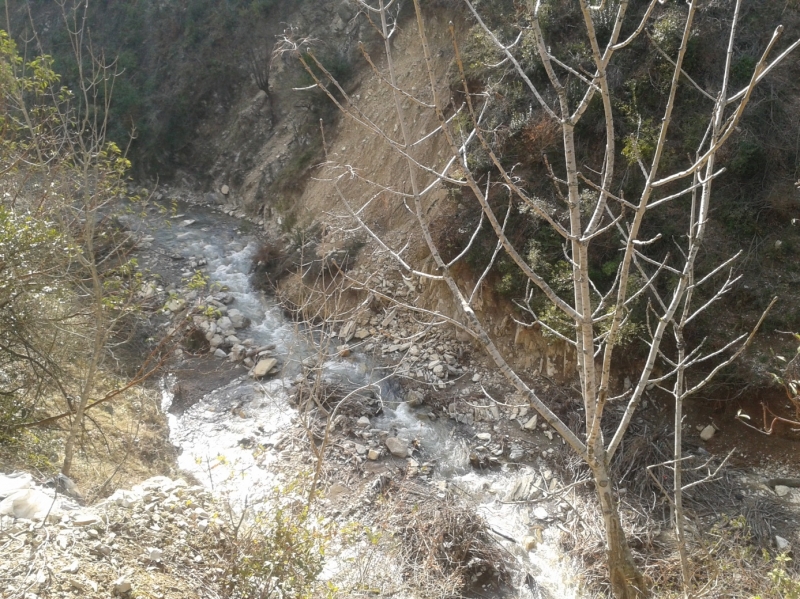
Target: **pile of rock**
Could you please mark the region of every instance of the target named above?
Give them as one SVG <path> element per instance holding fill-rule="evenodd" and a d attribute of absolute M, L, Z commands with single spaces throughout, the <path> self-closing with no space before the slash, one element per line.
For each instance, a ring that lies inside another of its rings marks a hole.
<path fill-rule="evenodd" d="M 252 338 L 244 338 L 243 332 L 251 325 L 251 320 L 238 309 L 230 307 L 236 299 L 230 292 L 221 291 L 200 297 L 194 292 L 190 291 L 182 295 L 175 295 L 165 304 L 165 310 L 175 315 L 189 308 L 193 326 L 204 336 L 209 345 L 210 353 L 220 359 L 227 359 L 235 363 L 240 363 L 249 369 L 252 377 L 261 378 L 275 371 L 278 361 L 272 355 L 275 345 L 257 345 Z"/>
<path fill-rule="evenodd" d="M 458 358 L 468 352 L 468 345 L 452 338 L 450 332 L 439 328 L 431 329 L 421 324 L 410 315 L 393 308 L 381 314 L 365 312 L 358 317 L 345 323 L 337 333 L 347 350 L 358 349 L 368 353 L 373 352 L 396 363 L 398 375 L 437 385 L 441 389 L 454 385 L 456 380 L 466 375 L 478 382 L 482 374 L 475 373 Z"/>
<path fill-rule="evenodd" d="M 229 526 L 218 516 L 226 512 L 203 487 L 191 486 L 182 479 L 172 480 L 166 477 L 154 477 L 128 490 L 119 490 L 101 503 L 90 508 L 82 508 L 60 496 L 56 498 L 57 506 L 45 513 L 16 511 L 7 507 L 16 500 L 17 507 L 22 508 L 21 495 L 33 493 L 47 494 L 23 476 L 0 476 L 0 490 L 7 492 L 16 481 L 18 488 L 0 503 L 5 514 L 0 517 L 0 537 L 5 538 L 0 556 L 0 596 L 33 599 L 40 597 L 74 597 L 76 593 L 89 598 L 105 598 L 116 595 L 157 597 L 162 599 L 206 596 L 204 589 L 214 589 L 221 581 L 224 569 L 219 557 Z"/>

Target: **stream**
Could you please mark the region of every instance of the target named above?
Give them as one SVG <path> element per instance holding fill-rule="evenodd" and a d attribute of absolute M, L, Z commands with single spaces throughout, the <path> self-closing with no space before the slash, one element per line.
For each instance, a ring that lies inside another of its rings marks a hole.
<path fill-rule="evenodd" d="M 228 497 L 234 506 L 256 505 L 284 481 L 278 467 L 285 449 L 279 446 L 298 415 L 289 400 L 289 390 L 302 374 L 304 359 L 321 362 L 325 379 L 348 388 L 371 386 L 382 405 L 381 415 L 370 418 L 372 431 L 390 431 L 392 435 L 409 442 L 416 440 L 420 446 L 418 460 L 434 465 L 430 482 L 432 494 L 452 486 L 467 496 L 517 563 L 520 574 L 516 578 L 530 582 L 501 596 L 522 598 L 553 597 L 568 599 L 579 597 L 578 583 L 569 575 L 570 561 L 557 550 L 555 521 L 536 503 L 501 501 L 506 489 L 518 485 L 521 477 L 532 477 L 531 469 L 502 467 L 494 470 L 475 470 L 470 464 L 468 442 L 456 432 L 453 421 L 446 418 L 428 419 L 404 401 L 400 385 L 385 376 L 379 365 L 364 353 L 354 352 L 344 358 L 321 351 L 297 323 L 290 321 L 273 299 L 250 285 L 249 270 L 260 240 L 248 232 L 250 224 L 202 205 L 179 203 L 175 214 L 165 216 L 154 213 L 143 220 L 127 219 L 126 224 L 144 234 L 142 247 L 154 251 L 147 254 L 177 270 L 184 280 L 193 274 L 193 264 L 205 271 L 212 282 L 221 285 L 234 298 L 231 304 L 252 322 L 236 336 L 251 339 L 254 346 L 274 346 L 273 355 L 280 361 L 279 375 L 258 381 L 247 376 L 247 370 L 239 366 L 240 377 L 212 391 L 182 412 L 170 411 L 172 400 L 169 381 L 165 379 L 162 408 L 168 416 L 171 441 L 179 450 L 178 465 L 216 493 Z M 542 537 L 531 552 L 524 549 L 520 541 L 532 534 L 532 528 L 544 529 Z"/>

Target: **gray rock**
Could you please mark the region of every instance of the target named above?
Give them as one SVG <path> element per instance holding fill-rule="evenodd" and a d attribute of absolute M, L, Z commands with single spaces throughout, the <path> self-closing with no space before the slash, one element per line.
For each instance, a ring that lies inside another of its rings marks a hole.
<path fill-rule="evenodd" d="M 114 592 L 117 594 L 124 594 L 130 592 L 132 588 L 130 581 L 125 577 L 119 577 L 114 583 Z"/>
<path fill-rule="evenodd" d="M 370 419 L 365 416 L 361 416 L 357 421 L 357 426 L 362 427 L 369 427 L 370 425 Z"/>
<path fill-rule="evenodd" d="M 534 517 L 539 520 L 546 520 L 550 518 L 550 516 L 546 509 L 542 507 L 536 507 L 533 511 Z"/>
<path fill-rule="evenodd" d="M 228 354 L 223 350 L 219 348 L 217 348 L 214 352 L 214 356 L 221 359 L 224 359 L 228 357 Z"/>
<path fill-rule="evenodd" d="M 406 401 L 410 407 L 416 407 L 421 406 L 424 400 L 424 397 L 422 393 L 416 390 L 412 390 L 407 393 L 406 397 Z"/>
<path fill-rule="evenodd" d="M 243 360 L 246 350 L 245 346 L 238 344 L 234 344 L 231 350 L 230 357 L 231 361 L 238 361 Z"/>
<path fill-rule="evenodd" d="M 381 323 L 381 327 L 388 327 L 394 320 L 396 315 L 397 309 L 398 308 L 393 308 L 387 315 L 383 320 Z"/>
<path fill-rule="evenodd" d="M 233 324 L 231 320 L 228 316 L 223 316 L 217 320 L 217 324 L 218 328 L 226 334 L 233 334 L 234 330 Z"/>
<path fill-rule="evenodd" d="M 779 551 L 783 552 L 789 550 L 791 546 L 788 540 L 780 536 L 775 535 L 775 541 L 776 547 Z"/>
<path fill-rule="evenodd" d="M 700 434 L 700 438 L 704 441 L 708 441 L 713 437 L 716 432 L 716 428 L 712 425 L 708 425 L 702 430 Z"/>
<path fill-rule="evenodd" d="M 409 450 L 408 444 L 404 441 L 396 437 L 388 437 L 385 442 L 387 448 L 393 456 L 400 458 L 404 458 L 408 456 Z"/>
<path fill-rule="evenodd" d="M 356 325 L 355 321 L 351 321 L 346 323 L 339 332 L 338 335 L 346 344 L 354 336 L 354 332 Z"/>
<path fill-rule="evenodd" d="M 784 497 L 788 495 L 790 491 L 790 488 L 786 486 L 782 485 L 776 485 L 774 490 L 775 490 L 776 495 L 780 497 Z"/>
<path fill-rule="evenodd" d="M 255 378 L 261 378 L 267 375 L 277 364 L 277 360 L 273 358 L 267 358 L 259 361 L 254 368 L 251 375 Z"/>
<path fill-rule="evenodd" d="M 538 421 L 538 414 L 536 414 L 530 418 L 524 425 L 525 430 L 532 430 L 536 429 Z"/>
<path fill-rule="evenodd" d="M 100 517 L 94 514 L 88 513 L 82 513 L 75 516 L 74 515 L 73 522 L 74 525 L 80 527 L 89 526 L 96 523 L 100 522 Z"/>
<path fill-rule="evenodd" d="M 69 565 L 62 568 L 61 571 L 67 573 L 74 574 L 78 572 L 80 568 L 80 564 L 78 560 L 73 560 Z"/>
<path fill-rule="evenodd" d="M 208 192 L 205 197 L 207 203 L 221 205 L 225 203 L 225 198 L 220 193 L 214 192 Z"/>
<path fill-rule="evenodd" d="M 536 497 L 541 493 L 537 483 L 535 475 L 531 473 L 526 473 L 516 478 L 510 486 L 503 500 L 512 502 L 517 501 L 526 501 Z"/>
<path fill-rule="evenodd" d="M 162 560 L 163 555 L 163 551 L 158 548 L 148 548 L 147 553 L 147 559 L 157 562 Z"/>
<path fill-rule="evenodd" d="M 249 318 L 243 315 L 239 310 L 235 309 L 229 309 L 227 315 L 235 329 L 240 329 L 249 326 L 250 322 Z"/>
<path fill-rule="evenodd" d="M 512 444 L 509 456 L 509 458 L 512 462 L 521 460 L 525 456 L 525 452 L 521 446 L 514 444 Z"/>
<path fill-rule="evenodd" d="M 14 492 L 31 488 L 33 482 L 32 475 L 25 473 L 12 473 L 14 474 L 6 475 L 0 474 L 0 499 L 8 496 Z"/>
<path fill-rule="evenodd" d="M 186 301 L 181 298 L 175 298 L 168 301 L 166 307 L 170 312 L 178 312 L 182 310 L 186 307 Z"/>

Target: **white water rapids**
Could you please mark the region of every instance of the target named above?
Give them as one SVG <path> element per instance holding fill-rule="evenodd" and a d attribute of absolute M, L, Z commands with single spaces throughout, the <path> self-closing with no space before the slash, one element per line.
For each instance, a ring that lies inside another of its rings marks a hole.
<path fill-rule="evenodd" d="M 168 414 L 172 441 L 180 450 L 178 465 L 217 493 L 229 496 L 234 505 L 253 504 L 270 494 L 282 481 L 275 466 L 281 459 L 280 442 L 297 413 L 288 400 L 288 390 L 302 370 L 302 360 L 317 355 L 317 348 L 297 324 L 290 321 L 272 299 L 251 287 L 249 272 L 258 241 L 237 231 L 242 222 L 204 207 L 181 204 L 182 217 L 170 219 L 174 226 L 158 225 L 166 220 L 147 219 L 146 231 L 159 251 L 207 261 L 206 271 L 212 281 L 226 287 L 235 299 L 234 306 L 253 322 L 237 336 L 253 339 L 255 345 L 275 344 L 274 354 L 282 364 L 279 376 L 262 382 L 242 377 L 210 393 L 180 414 Z M 410 441 L 419 440 L 425 461 L 434 464 L 431 493 L 437 492 L 436 482 L 442 480 L 468 494 L 490 527 L 504 536 L 518 541 L 531 533 L 533 506 L 499 501 L 503 489 L 513 484 L 520 471 L 505 467 L 498 471 L 477 471 L 469 465 L 467 443 L 455 433 L 453 423 L 446 419 L 429 420 L 421 417 L 398 396 L 399 386 L 388 381 L 375 384 L 384 408 L 380 416 L 373 418 L 371 426 Z M 522 584 L 511 596 L 520 598 L 551 597 L 570 599 L 580 597 L 576 581 L 568 573 L 571 564 L 556 550 L 556 528 L 545 529 L 543 541 L 529 553 L 518 543 L 501 540 L 517 561 L 521 572 L 532 574 L 540 590 L 534 591 Z M 353 387 L 367 385 L 384 375 L 367 356 L 355 352 L 348 357 L 328 356 L 323 361 L 324 376 Z M 163 410 L 167 411 L 172 398 L 165 385 Z M 242 442 L 257 439 L 257 443 Z"/>

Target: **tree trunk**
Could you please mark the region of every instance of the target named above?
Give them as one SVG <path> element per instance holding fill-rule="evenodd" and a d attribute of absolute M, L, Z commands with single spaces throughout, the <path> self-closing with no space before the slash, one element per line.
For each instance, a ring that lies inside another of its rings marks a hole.
<path fill-rule="evenodd" d="M 642 574 L 637 567 L 633 559 L 628 542 L 622 528 L 619 513 L 618 504 L 613 494 L 606 467 L 601 464 L 592 467 L 597 492 L 603 514 L 605 531 L 609 578 L 613 594 L 616 599 L 644 599 L 650 596 Z"/>

